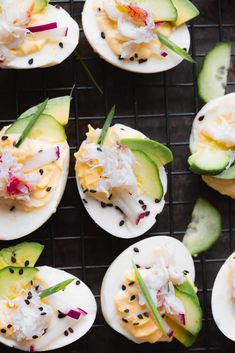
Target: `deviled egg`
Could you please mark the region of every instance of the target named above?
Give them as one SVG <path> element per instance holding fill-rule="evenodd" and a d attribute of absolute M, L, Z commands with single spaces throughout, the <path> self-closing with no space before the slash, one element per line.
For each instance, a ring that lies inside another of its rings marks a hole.
<path fill-rule="evenodd" d="M 47 351 L 65 346 L 77 340 L 81 337 L 91 328 L 96 316 L 96 301 L 90 289 L 79 279 L 67 272 L 46 266 L 34 267 L 35 264 L 43 249 L 43 246 L 37 243 L 23 243 L 0 251 L 0 342 L 8 346 L 31 352 L 42 351 Z"/>
<path fill-rule="evenodd" d="M 79 149 L 75 154 L 76 160 L 76 164 L 75 168 L 78 188 L 81 198 L 87 211 L 96 223 L 106 231 L 111 234 L 121 238 L 129 238 L 136 237 L 144 233 L 152 227 L 156 221 L 156 217 L 163 209 L 165 202 L 164 197 L 167 190 L 167 178 L 164 165 L 172 161 L 173 159 L 171 151 L 165 146 L 155 141 L 149 139 L 140 132 L 136 130 L 121 124 L 116 124 L 107 130 L 102 143 L 100 143 L 104 130 L 96 129 L 89 125 L 89 129 L 86 140 L 82 143 Z"/>
<path fill-rule="evenodd" d="M 0 3 L 0 67 L 5 68 L 28 69 L 32 68 L 53 66 L 62 62 L 71 54 L 78 44 L 79 34 L 79 28 L 77 24 L 67 12 L 62 7 L 50 5 L 48 0 L 1 0 Z"/>
<path fill-rule="evenodd" d="M 120 68 L 130 71 L 142 73 L 152 73 L 165 71 L 174 67 L 180 63 L 186 57 L 190 60 L 189 54 L 187 57 L 187 52 L 190 46 L 190 35 L 185 23 L 199 14 L 195 6 L 189 0 L 138 0 L 134 1 L 122 0 L 86 0 L 82 15 L 82 21 L 85 35 L 90 44 L 97 53 L 104 59 L 110 63 Z"/>
<path fill-rule="evenodd" d="M 227 337 L 235 342 L 234 324 L 235 326 L 235 253 L 233 253 L 226 261 L 222 266 L 215 280 L 212 291 L 212 299 L 211 303 L 213 316 L 216 323 L 221 332 Z"/>
<path fill-rule="evenodd" d="M 107 323 L 115 330 L 137 344 L 143 343 L 168 342 L 172 341 L 174 337 L 187 347 L 193 344 L 201 328 L 202 322 L 202 312 L 194 284 L 195 273 L 194 264 L 191 255 L 183 244 L 174 238 L 165 236 L 156 236 L 138 242 L 132 245 L 117 257 L 106 272 L 101 289 L 101 304 L 104 317 Z"/>
<path fill-rule="evenodd" d="M 202 175 L 202 178 L 208 185 L 222 194 L 235 198 L 235 167 L 234 163 L 235 159 L 235 92 L 213 100 L 212 100 L 201 109 L 195 118 L 193 124 L 190 139 L 190 149 L 192 154 L 188 160 L 191 170 L 196 173 Z"/>
<path fill-rule="evenodd" d="M 37 106 L 31 108 L 20 116 L 12 125 L 3 127 L 0 133 L 0 218 L 1 222 L 0 237 L 1 240 L 10 240 L 22 237 L 32 232 L 41 226 L 55 212 L 63 194 L 67 180 L 70 155 L 67 141 L 64 126 L 68 121 L 69 114 L 70 100 L 70 96 L 66 96 L 52 99 Z"/>

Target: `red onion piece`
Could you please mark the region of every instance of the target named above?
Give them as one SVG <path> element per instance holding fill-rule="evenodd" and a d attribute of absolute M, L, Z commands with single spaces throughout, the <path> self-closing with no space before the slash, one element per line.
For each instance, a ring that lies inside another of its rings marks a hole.
<path fill-rule="evenodd" d="M 162 51 L 161 50 L 160 55 L 164 58 L 168 56 L 168 53 L 164 51 Z"/>
<path fill-rule="evenodd" d="M 155 23 L 155 27 L 158 27 L 164 24 L 164 21 L 159 21 L 157 22 L 153 22 Z"/>
<path fill-rule="evenodd" d="M 30 353 L 34 353 L 35 351 L 34 345 L 31 345 L 30 348 Z"/>
<path fill-rule="evenodd" d="M 173 331 L 168 324 L 164 321 L 164 323 L 166 334 L 168 337 L 172 337 L 172 336 L 174 332 Z"/>
<path fill-rule="evenodd" d="M 40 25 L 27 27 L 28 30 L 32 33 L 36 33 L 49 30 L 56 29 L 57 27 L 57 23 L 55 22 L 51 22 L 51 23 Z"/>
<path fill-rule="evenodd" d="M 60 148 L 57 146 L 52 148 L 36 153 L 34 156 L 27 160 L 23 167 L 23 171 L 28 171 L 32 170 L 37 169 L 45 165 L 53 162 L 59 159 L 60 157 Z"/>
<path fill-rule="evenodd" d="M 174 316 L 174 317 L 180 324 L 185 325 L 186 321 L 185 320 L 185 315 L 183 314 L 177 314 L 172 316 Z"/>
<path fill-rule="evenodd" d="M 136 220 L 136 225 L 138 225 L 141 219 L 145 218 L 145 212 L 141 212 L 138 216 Z"/>
<path fill-rule="evenodd" d="M 82 309 L 78 308 L 77 310 L 72 310 L 74 309 L 69 310 L 67 314 L 65 315 L 68 316 L 73 319 L 77 320 L 81 317 L 80 316 L 84 315 L 84 316 L 88 314 L 87 312 Z"/>

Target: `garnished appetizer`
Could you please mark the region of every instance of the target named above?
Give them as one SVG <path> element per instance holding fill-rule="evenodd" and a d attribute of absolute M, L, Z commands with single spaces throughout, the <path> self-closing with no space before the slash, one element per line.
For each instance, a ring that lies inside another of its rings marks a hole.
<path fill-rule="evenodd" d="M 41 226 L 56 210 L 64 191 L 67 179 L 69 164 L 69 147 L 66 138 L 64 126 L 68 121 L 70 105 L 70 96 L 64 96 L 45 101 L 37 106 L 31 108 L 21 115 L 12 125 L 4 127 L 0 132 L 0 215 L 1 219 L 0 240 L 9 240 L 19 238 L 32 232 Z"/>
<path fill-rule="evenodd" d="M 201 175 L 203 179 L 208 185 L 222 194 L 235 198 L 235 167 L 234 163 L 235 159 L 235 92 L 213 100 L 212 100 L 201 109 L 195 118 L 192 128 L 190 139 L 190 149 L 192 154 L 188 160 L 191 171 Z"/>
<path fill-rule="evenodd" d="M 68 57 L 77 46 L 79 37 L 79 28 L 77 24 L 66 11 L 59 6 L 53 6 L 49 4 L 49 0 L 0 0 L 0 19 L 1 23 L 0 34 L 0 67 L 5 68 L 28 69 L 32 68 L 53 66 L 60 63 Z"/>
<path fill-rule="evenodd" d="M 235 251 L 226 261 L 222 266 L 215 280 L 212 291 L 212 301 L 211 299 L 212 311 L 213 317 L 220 331 L 228 338 L 235 341 L 235 334 L 234 330 L 235 320 L 235 313 L 234 309 L 235 301 Z"/>
<path fill-rule="evenodd" d="M 197 16 L 199 12 L 195 6 L 188 0 L 86 0 L 83 11 L 82 18 L 83 26 L 85 34 L 90 44 L 97 53 L 104 59 L 110 63 L 120 68 L 130 71 L 142 73 L 152 73 L 165 71 L 174 67 L 180 63 L 183 59 L 194 62 L 192 58 L 188 53 L 190 45 L 190 37 L 189 32 L 185 23 Z"/>
<path fill-rule="evenodd" d="M 202 312 L 194 284 L 195 270 L 191 255 L 182 243 L 172 237 L 158 236 L 143 240 L 131 246 L 118 256 L 106 272 L 101 289 L 101 304 L 104 317 L 108 324 L 115 330 L 134 342 L 139 344 L 143 343 L 170 342 L 175 338 L 188 348 L 195 342 L 202 325 Z"/>
<path fill-rule="evenodd" d="M 31 352 L 42 351 L 47 351 L 65 346 L 77 340 L 81 337 L 91 328 L 96 316 L 96 301 L 90 289 L 78 278 L 64 271 L 46 266 L 34 267 L 44 247 L 40 244 L 36 243 L 22 243 L 17 245 L 0 251 L 0 342 L 8 346 Z"/>
<path fill-rule="evenodd" d="M 114 106 L 109 114 L 102 130 L 96 129 L 89 125 L 89 129 L 86 140 L 82 143 L 77 153 L 75 153 L 76 160 L 76 164 L 75 168 L 79 193 L 89 214 L 99 226 L 109 233 L 118 237 L 125 238 L 130 238 L 138 236 L 144 233 L 153 226 L 156 221 L 156 215 L 162 211 L 165 203 L 164 198 L 167 188 L 167 179 L 164 165 L 172 161 L 173 159 L 171 151 L 165 146 L 155 141 L 149 139 L 140 132 L 129 127 L 119 124 L 109 127 L 114 113 Z"/>

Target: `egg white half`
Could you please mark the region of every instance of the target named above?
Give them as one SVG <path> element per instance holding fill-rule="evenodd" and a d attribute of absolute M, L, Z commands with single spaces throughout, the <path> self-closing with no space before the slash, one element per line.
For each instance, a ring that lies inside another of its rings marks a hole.
<path fill-rule="evenodd" d="M 143 194 L 139 196 L 147 206 L 147 210 L 150 211 L 150 215 L 139 221 L 139 225 L 135 225 L 126 218 L 123 226 L 118 225 L 124 218 L 122 214 L 114 207 L 108 207 L 102 208 L 101 203 L 91 196 L 87 194 L 89 193 L 84 194 L 79 181 L 77 177 L 77 183 L 78 189 L 81 199 L 87 201 L 84 206 L 89 214 L 98 225 L 110 234 L 120 238 L 132 238 L 137 237 L 143 234 L 149 230 L 156 222 L 156 216 L 163 210 L 165 203 L 164 197 L 166 193 L 167 189 L 167 176 L 164 167 L 160 167 L 159 170 L 160 178 L 163 186 L 164 194 L 163 198 L 159 203 L 155 203 L 149 196 Z M 133 137 L 138 137 L 145 138 L 145 135 L 136 130 L 121 124 L 116 124 L 115 127 L 117 128 L 118 134 L 120 138 Z"/>
<path fill-rule="evenodd" d="M 44 336 L 34 341 L 33 343 L 35 351 L 47 351 L 59 348 L 68 345 L 82 337 L 92 326 L 96 316 L 97 308 L 95 299 L 89 288 L 81 281 L 79 285 L 76 285 L 76 277 L 64 271 L 46 266 L 38 267 L 40 278 L 46 282 L 48 286 L 52 286 L 66 280 L 73 278 L 75 279 L 72 283 L 65 288 L 65 290 L 52 295 L 47 298 L 49 302 L 56 310 L 49 325 L 47 332 Z M 58 315 L 57 309 L 64 313 L 65 313 L 70 309 L 80 308 L 86 311 L 88 314 L 77 320 L 67 317 L 60 319 L 56 316 Z M 10 347 L 17 348 L 24 351 L 29 351 L 30 345 L 22 344 L 14 340 L 9 339 L 0 334 L 0 342 Z M 67 336 L 64 335 L 64 331 L 70 327 L 75 331 Z"/>
<path fill-rule="evenodd" d="M 120 60 L 113 52 L 107 43 L 107 41 L 101 37 L 100 29 L 98 27 L 95 14 L 94 4 L 94 0 L 86 0 L 83 10 L 82 15 L 82 22 L 85 35 L 88 41 L 94 50 L 96 52 L 105 60 L 111 64 L 122 69 L 129 71 L 140 73 L 155 73 L 165 71 L 170 69 L 176 66 L 184 60 L 178 55 L 171 51 L 167 49 L 169 53 L 168 57 L 164 58 L 159 58 L 155 57 L 148 59 L 148 61 L 144 63 L 140 64 L 138 62 L 125 60 L 126 61 Z M 190 45 L 190 36 L 189 31 L 186 25 L 184 25 L 174 30 L 169 39 L 171 40 L 180 47 L 185 48 L 188 52 Z M 99 6 L 99 1 L 97 4 L 97 9 Z M 101 6 L 102 8 L 102 1 Z"/>
<path fill-rule="evenodd" d="M 73 52 L 76 47 L 78 43 L 79 37 L 79 28 L 77 23 L 64 9 L 60 7 L 58 8 L 49 4 L 46 8 L 42 13 L 44 20 L 43 24 L 53 22 L 57 22 L 57 27 L 68 27 L 68 32 L 66 37 L 61 38 L 61 42 L 63 43 L 63 48 L 59 47 L 59 43 L 47 43 L 40 51 L 21 57 L 12 57 L 6 65 L 2 64 L 1 67 L 4 68 L 25 69 L 29 69 L 41 67 L 47 67 L 59 64 L 63 61 Z M 33 58 L 33 63 L 29 66 L 29 60 Z"/>
<path fill-rule="evenodd" d="M 125 274 L 133 267 L 132 260 L 136 263 L 143 267 L 152 266 L 155 259 L 155 254 L 154 250 L 161 247 L 167 251 L 172 257 L 172 265 L 182 272 L 186 269 L 194 282 L 195 276 L 195 269 L 192 257 L 187 249 L 183 244 L 183 243 L 174 238 L 166 236 L 155 236 L 140 241 L 130 246 L 116 258 L 110 266 L 105 275 L 102 283 L 101 292 L 101 304 L 102 312 L 107 323 L 115 330 L 136 343 L 140 343 L 120 325 L 115 306 L 115 298 L 122 285 Z M 139 250 L 139 252 L 133 251 L 136 246 Z"/>
<path fill-rule="evenodd" d="M 225 336 L 234 341 L 235 341 L 235 333 L 234 329 L 235 325 L 235 309 L 234 300 L 232 300 L 232 283 L 228 280 L 229 262 L 230 259 L 235 256 L 234 252 L 226 261 L 222 266 L 218 273 L 213 286 L 212 293 L 211 304 L 213 317 L 219 329 Z"/>
<path fill-rule="evenodd" d="M 43 207 L 37 208 L 33 208 L 32 211 L 25 211 L 21 208 L 17 207 L 12 211 L 9 210 L 9 205 L 3 204 L 5 203 L 0 203 L 0 221 L 1 225 L 0 230 L 0 240 L 7 240 L 7 241 L 20 238 L 27 235 L 31 233 L 37 229 L 41 226 L 50 218 L 52 214 L 56 212 L 57 207 L 60 202 L 64 192 L 67 181 L 69 167 L 70 153 L 69 146 L 66 141 L 61 144 L 65 145 L 64 154 L 64 163 L 60 178 L 58 179 L 58 183 L 49 202 Z M 61 146 L 58 142 L 57 146 Z"/>

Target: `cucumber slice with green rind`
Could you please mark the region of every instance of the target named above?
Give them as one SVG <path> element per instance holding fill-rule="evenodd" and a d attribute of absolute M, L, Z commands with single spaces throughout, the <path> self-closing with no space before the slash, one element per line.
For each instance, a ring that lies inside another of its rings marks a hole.
<path fill-rule="evenodd" d="M 208 53 L 205 58 L 203 62 L 202 68 L 198 76 L 198 90 L 200 98 L 206 103 L 213 99 L 223 96 L 225 94 L 225 90 L 227 83 L 228 71 L 230 66 L 232 45 L 230 42 L 223 42 L 215 45 Z"/>
<path fill-rule="evenodd" d="M 222 173 L 230 163 L 230 156 L 228 152 L 227 151 L 214 148 L 204 148 L 204 149 L 195 153 L 188 158 L 189 167 L 191 171 L 197 174 L 204 175 L 216 175 Z"/>
<path fill-rule="evenodd" d="M 207 250 L 214 244 L 221 234 L 222 228 L 222 218 L 220 212 L 205 199 L 200 196 L 197 200 L 193 210 L 192 216 L 192 220 L 188 226 L 183 239 L 183 243 L 188 249 L 192 255 L 196 255 Z"/>
<path fill-rule="evenodd" d="M 231 179 L 235 179 L 235 165 L 232 165 L 231 167 L 225 170 L 221 173 L 217 175 L 214 175 L 213 178 L 220 179 L 227 179 L 227 180 Z"/>

